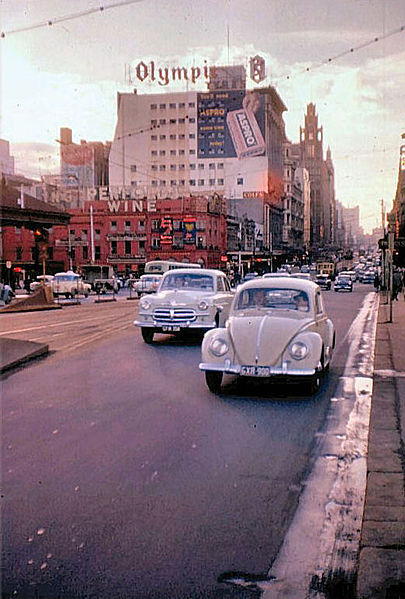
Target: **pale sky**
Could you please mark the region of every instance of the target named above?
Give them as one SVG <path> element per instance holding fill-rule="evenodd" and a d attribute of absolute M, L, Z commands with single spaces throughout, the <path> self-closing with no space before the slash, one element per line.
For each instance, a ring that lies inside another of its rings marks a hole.
<path fill-rule="evenodd" d="M 210 65 L 247 64 L 248 58 L 257 54 L 266 58 L 268 76 L 265 83 L 274 85 L 288 109 L 284 116 L 288 139 L 297 142 L 308 102 L 314 102 L 324 133 L 324 151 L 330 146 L 335 168 L 337 198 L 346 206 L 359 205 L 362 224 L 367 232 L 381 224 L 380 200 L 384 199 L 389 210 L 396 190 L 401 134 L 405 132 L 405 31 L 389 35 L 405 24 L 405 0 L 210 0 L 142 0 L 42 27 L 33 27 L 60 17 L 75 16 L 89 9 L 116 4 L 119 0 L 0 0 L 0 28 L 5 34 L 1 41 L 0 137 L 9 141 L 16 160 L 16 171 L 32 177 L 59 172 L 59 147 L 56 141 L 60 127 L 71 127 L 74 141 L 112 141 L 116 120 L 116 92 L 130 92 L 135 85 L 140 93 L 164 92 L 167 88 L 126 81 L 126 66 L 153 59 L 158 65 L 201 65 L 205 58 Z M 328 63 L 328 59 L 362 45 L 366 46 Z M 384 38 L 368 45 L 374 38 Z"/>

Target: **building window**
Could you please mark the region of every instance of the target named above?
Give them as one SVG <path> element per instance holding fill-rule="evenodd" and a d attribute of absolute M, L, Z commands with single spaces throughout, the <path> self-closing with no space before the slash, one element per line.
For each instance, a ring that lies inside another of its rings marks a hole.
<path fill-rule="evenodd" d="M 190 149 L 189 153 L 191 154 L 189 155 L 195 155 L 196 153 L 195 149 Z"/>
<path fill-rule="evenodd" d="M 189 135 L 189 139 L 195 139 L 195 134 L 194 133 L 190 133 Z"/>
<path fill-rule="evenodd" d="M 153 141 L 157 141 L 157 135 L 151 135 L 151 140 Z"/>
<path fill-rule="evenodd" d="M 111 254 L 116 255 L 117 253 L 117 242 L 116 240 L 112 240 L 111 243 Z"/>
<path fill-rule="evenodd" d="M 180 149 L 179 151 L 179 155 L 185 155 L 185 150 L 184 149 Z"/>
<path fill-rule="evenodd" d="M 199 170 L 203 170 L 204 168 L 204 163 L 199 163 L 198 166 Z"/>
<path fill-rule="evenodd" d="M 110 226 L 111 231 L 116 231 L 117 229 L 117 221 L 111 221 Z"/>
<path fill-rule="evenodd" d="M 215 163 L 209 163 L 209 169 L 215 169 Z"/>
<path fill-rule="evenodd" d="M 86 230 L 82 230 L 81 233 L 81 240 L 83 241 L 87 241 L 88 237 L 88 235 L 87 228 Z"/>
<path fill-rule="evenodd" d="M 179 166 L 179 170 L 185 170 L 185 164 L 180 164 Z"/>
<path fill-rule="evenodd" d="M 156 126 L 157 124 L 157 120 L 151 120 L 151 126 Z"/>
<path fill-rule="evenodd" d="M 20 226 L 16 226 L 15 229 L 15 233 L 19 235 L 22 233 L 22 227 Z"/>
<path fill-rule="evenodd" d="M 166 155 L 166 151 L 164 150 L 160 150 L 159 154 L 161 155 L 159 156 L 164 156 Z"/>
<path fill-rule="evenodd" d="M 136 172 L 137 168 L 136 165 L 131 165 L 130 167 L 130 171 L 132 172 Z"/>
<path fill-rule="evenodd" d="M 195 123 L 195 118 L 194 117 L 190 117 L 189 120 L 190 123 Z"/>
<path fill-rule="evenodd" d="M 83 260 L 87 260 L 88 258 L 88 247 L 86 246 L 85 245 L 82 249 L 82 256 Z"/>
<path fill-rule="evenodd" d="M 97 246 L 96 244 L 95 249 L 95 260 L 101 260 L 101 246 Z"/>
<path fill-rule="evenodd" d="M 196 164 L 194 163 L 190 163 L 190 170 L 195 170 L 196 166 Z"/>
<path fill-rule="evenodd" d="M 215 185 L 215 179 L 209 179 L 209 185 Z"/>
<path fill-rule="evenodd" d="M 180 180 L 179 182 L 180 186 L 185 186 L 185 180 Z"/>
<path fill-rule="evenodd" d="M 128 232 L 131 230 L 131 221 L 125 221 L 125 231 Z"/>
<path fill-rule="evenodd" d="M 224 167 L 224 163 L 218 163 L 217 166 L 218 169 L 223 169 Z"/>
<path fill-rule="evenodd" d="M 145 242 L 144 240 L 140 240 L 139 243 L 139 248 L 140 250 L 144 250 L 145 248 Z"/>
<path fill-rule="evenodd" d="M 16 247 L 16 260 L 22 260 L 22 247 Z"/>
<path fill-rule="evenodd" d="M 160 186 L 166 186 L 166 181 L 165 180 L 161 180 L 160 182 Z"/>
<path fill-rule="evenodd" d="M 176 103 L 170 103 L 169 106 L 170 109 L 175 109 L 176 107 Z"/>
<path fill-rule="evenodd" d="M 159 119 L 159 124 L 161 125 L 165 125 L 166 123 L 166 119 Z"/>
<path fill-rule="evenodd" d="M 204 186 L 205 182 L 204 183 L 204 179 L 199 179 L 198 181 L 198 185 L 200 186 Z"/>
<path fill-rule="evenodd" d="M 171 164 L 170 167 L 170 171 L 176 171 L 176 166 L 175 164 Z"/>
<path fill-rule="evenodd" d="M 224 180 L 223 178 L 219 178 L 217 181 L 218 185 L 222 185 L 220 186 L 224 185 Z"/>
<path fill-rule="evenodd" d="M 185 139 L 185 135 L 183 134 L 179 134 L 179 140 L 184 140 Z"/>
<path fill-rule="evenodd" d="M 165 103 L 161 103 L 159 106 L 160 109 L 166 109 L 166 105 Z"/>
<path fill-rule="evenodd" d="M 176 150 L 170 150 L 170 155 L 172 156 L 176 156 Z"/>
<path fill-rule="evenodd" d="M 54 248 L 52 247 L 48 247 L 48 258 L 49 260 L 53 260 L 54 258 Z M 87 250 L 87 246 L 86 248 L 82 248 Z"/>
<path fill-rule="evenodd" d="M 171 186 L 176 186 L 176 180 L 171 180 L 170 183 Z"/>
<path fill-rule="evenodd" d="M 243 185 L 243 177 L 237 177 L 237 185 Z"/>
<path fill-rule="evenodd" d="M 170 119 L 169 123 L 172 124 L 176 124 L 176 119 L 172 118 L 173 119 Z"/>
<path fill-rule="evenodd" d="M 178 120 L 179 124 L 184 124 L 185 122 L 185 118 L 179 118 Z"/>
<path fill-rule="evenodd" d="M 162 164 L 164 165 L 160 165 L 160 171 L 165 171 L 166 169 L 166 165 Z"/>
<path fill-rule="evenodd" d="M 166 140 L 166 135 L 162 134 L 164 135 L 160 135 L 160 140 Z"/>
<path fill-rule="evenodd" d="M 156 110 L 157 108 L 157 104 L 151 104 L 150 107 L 151 110 Z"/>
<path fill-rule="evenodd" d="M 154 157 L 158 156 L 157 155 L 157 150 L 152 150 L 151 152 L 151 156 Z"/>
<path fill-rule="evenodd" d="M 157 180 L 152 180 L 152 186 L 157 186 L 158 183 Z"/>
<path fill-rule="evenodd" d="M 95 229 L 95 239 L 98 240 L 100 239 L 101 235 L 101 230 L 99 229 Z"/>
<path fill-rule="evenodd" d="M 160 238 L 152 238 L 152 248 L 160 248 Z"/>
<path fill-rule="evenodd" d="M 189 102 L 188 104 L 189 108 L 193 108 L 195 107 L 195 103 L 193 102 Z"/>
<path fill-rule="evenodd" d="M 145 222 L 144 220 L 140 220 L 138 223 L 138 230 L 140 231 L 144 231 L 145 227 Z"/>
<path fill-rule="evenodd" d="M 196 183 L 195 179 L 190 179 L 189 182 L 190 186 L 195 186 L 196 184 Z"/>
<path fill-rule="evenodd" d="M 125 253 L 126 255 L 130 255 L 131 253 L 131 241 L 129 240 L 127 240 L 123 243 L 125 243 Z"/>
<path fill-rule="evenodd" d="M 179 105 L 180 110 L 181 108 L 185 108 L 185 104 L 184 102 L 180 102 Z"/>
<path fill-rule="evenodd" d="M 171 134 L 170 136 L 170 140 L 176 140 L 176 135 L 175 134 Z"/>
<path fill-rule="evenodd" d="M 131 182 L 131 186 L 134 187 L 138 186 L 137 185 L 137 181 L 133 180 Z"/>

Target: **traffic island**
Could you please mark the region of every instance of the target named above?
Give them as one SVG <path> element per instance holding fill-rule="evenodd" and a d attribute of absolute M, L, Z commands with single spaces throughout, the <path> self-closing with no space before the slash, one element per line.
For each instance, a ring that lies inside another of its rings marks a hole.
<path fill-rule="evenodd" d="M 9 304 L 0 310 L 0 314 L 4 313 L 17 312 L 30 311 L 45 310 L 60 309 L 62 306 L 55 304 L 52 289 L 48 286 L 42 286 L 30 295 L 14 300 Z"/>
<path fill-rule="evenodd" d="M 45 344 L 8 338 L 0 338 L 0 373 L 3 373 L 13 368 L 21 365 L 31 360 L 49 354 L 49 346 Z"/>

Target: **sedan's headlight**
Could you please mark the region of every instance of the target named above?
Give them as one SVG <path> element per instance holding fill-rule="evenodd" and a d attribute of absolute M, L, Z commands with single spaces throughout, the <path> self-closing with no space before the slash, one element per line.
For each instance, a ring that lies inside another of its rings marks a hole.
<path fill-rule="evenodd" d="M 220 338 L 215 338 L 210 344 L 209 348 L 211 352 L 214 356 L 220 357 L 226 354 L 227 353 L 229 348 L 227 343 L 224 339 Z"/>
<path fill-rule="evenodd" d="M 290 344 L 289 349 L 290 355 L 296 360 L 301 360 L 305 358 L 308 354 L 309 350 L 308 346 L 303 342 L 299 341 L 297 341 Z"/>
<path fill-rule="evenodd" d="M 205 300 L 201 300 L 198 305 L 198 309 L 202 311 L 204 311 L 208 309 L 209 305 Z"/>
<path fill-rule="evenodd" d="M 141 309 L 145 310 L 149 310 L 151 306 L 151 302 L 146 298 L 142 298 L 140 301 L 140 305 Z"/>

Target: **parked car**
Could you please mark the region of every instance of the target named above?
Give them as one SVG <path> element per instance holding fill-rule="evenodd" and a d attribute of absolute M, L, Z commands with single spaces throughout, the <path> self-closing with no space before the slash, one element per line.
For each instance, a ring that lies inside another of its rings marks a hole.
<path fill-rule="evenodd" d="M 163 275 L 151 275 L 147 274 L 145 275 L 141 275 L 140 279 L 133 283 L 132 288 L 139 298 L 144 294 L 155 293 L 157 290 Z"/>
<path fill-rule="evenodd" d="M 52 282 L 52 286 L 53 292 L 56 297 L 63 295 L 67 298 L 76 296 L 77 295 L 83 295 L 87 298 L 91 291 L 91 285 L 83 281 L 82 277 L 72 271 L 68 271 L 66 272 L 61 272 L 56 274 Z"/>
<path fill-rule="evenodd" d="M 157 293 L 141 298 L 139 306 L 139 319 L 134 321 L 134 325 L 141 328 L 142 337 L 146 343 L 153 343 L 154 333 L 177 333 L 191 329 L 205 331 L 225 324 L 234 294 L 227 277 L 220 270 L 183 268 L 167 271 L 163 276 Z"/>
<path fill-rule="evenodd" d="M 361 279 L 360 279 L 363 284 L 372 284 L 374 283 L 375 275 L 375 271 L 372 271 L 370 270 L 363 273 Z"/>
<path fill-rule="evenodd" d="M 318 274 L 315 279 L 315 283 L 322 289 L 329 290 L 331 289 L 331 280 L 328 274 Z"/>
<path fill-rule="evenodd" d="M 45 285 L 51 285 L 54 278 L 54 276 L 52 275 L 40 275 L 36 277 L 36 280 L 30 283 L 30 290 L 31 292 L 35 291 L 41 286 L 43 281 L 45 280 Z"/>
<path fill-rule="evenodd" d="M 335 333 L 332 321 L 327 317 L 320 288 L 314 282 L 291 278 L 280 279 L 261 279 L 244 284 L 238 289 L 231 308 L 227 326 L 207 332 L 203 339 L 200 369 L 204 371 L 208 388 L 215 394 L 220 391 L 224 372 L 242 378 L 249 377 L 266 379 L 297 380 L 305 384 L 312 394 L 319 388 L 321 375 L 327 372 L 335 344 Z"/>
<path fill-rule="evenodd" d="M 353 284 L 351 276 L 347 274 L 342 274 L 338 275 L 334 283 L 334 290 L 335 292 L 342 291 L 347 291 L 352 292 L 353 290 Z"/>

